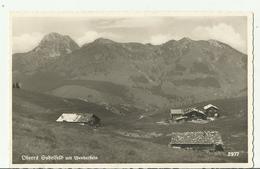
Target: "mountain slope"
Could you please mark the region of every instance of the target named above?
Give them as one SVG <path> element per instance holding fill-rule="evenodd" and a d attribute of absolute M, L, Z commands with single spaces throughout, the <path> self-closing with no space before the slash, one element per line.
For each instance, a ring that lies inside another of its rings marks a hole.
<path fill-rule="evenodd" d="M 157 125 L 155 122 L 169 117 L 168 112 L 153 116 L 138 119 L 138 114 L 122 116 L 113 113 L 107 110 L 102 106 L 92 103 L 88 103 L 75 99 L 66 99 L 20 89 L 14 89 L 13 92 L 12 137 L 13 162 L 18 164 L 27 163 L 89 163 L 93 163 L 93 160 L 39 160 L 22 160 L 21 155 L 41 155 L 85 156 L 94 155 L 99 157 L 94 162 L 106 163 L 111 162 L 118 163 L 122 163 L 126 162 L 130 163 L 145 162 L 149 163 L 158 162 L 219 162 L 247 162 L 247 119 L 246 98 L 214 101 L 213 103 L 222 107 L 220 119 L 207 124 L 182 123 L 169 126 Z M 211 130 L 217 130 L 221 133 L 226 151 L 236 151 L 240 153 L 239 158 L 229 157 L 224 153 L 222 154 L 210 152 L 176 149 L 171 149 L 167 146 L 170 140 L 169 134 L 173 132 L 194 131 L 201 131 L 206 129 Z M 57 123 L 56 120 L 63 112 L 87 112 L 94 113 L 101 118 L 102 126 L 94 129 L 86 125 L 84 126 L 76 124 L 61 123 Z M 147 135 L 151 133 L 160 133 L 160 137 L 155 137 L 147 138 L 122 135 L 128 133 L 140 133 L 143 135 Z"/>
<path fill-rule="evenodd" d="M 52 46 L 56 46 L 56 42 L 52 45 L 40 45 L 45 44 L 45 40 L 31 52 L 23 54 L 23 57 L 17 56 L 13 56 L 14 64 L 13 63 L 14 76 L 16 72 L 26 72 L 32 77 L 44 72 L 53 76 L 54 74 L 67 80 L 75 81 L 75 84 L 71 83 L 68 85 L 78 85 L 76 80 L 95 81 L 99 84 L 105 82 L 116 84 L 127 88 L 134 104 L 138 101 L 137 96 L 146 104 L 148 97 L 156 97 L 162 101 L 161 97 L 170 100 L 160 105 L 184 102 L 197 102 L 212 99 L 231 97 L 235 97 L 241 95 L 241 91 L 246 91 L 247 87 L 247 56 L 224 43 L 214 40 L 203 41 L 205 40 L 196 41 L 186 38 L 177 41 L 172 40 L 160 45 L 156 45 L 136 43 L 120 43 L 107 39 L 100 38 L 90 43 L 86 44 L 79 48 L 75 44 L 71 49 L 72 52 L 64 53 L 63 48 L 58 48 L 60 52 L 56 57 L 51 57 L 53 52 Z M 54 93 L 59 96 L 63 96 L 65 87 L 62 84 L 58 85 L 53 85 L 52 89 L 45 92 Z M 45 51 L 51 51 L 48 57 L 44 56 L 35 49 L 46 49 Z M 51 44 L 54 38 L 52 36 L 46 40 Z M 93 93 L 105 92 L 99 89 L 94 89 Z M 75 90 L 75 87 L 69 87 L 69 90 Z M 80 87 L 87 87 L 83 82 Z M 28 83 L 32 83 L 34 78 L 28 78 L 32 80 Z M 97 98 L 103 95 L 97 94 Z M 27 63 L 28 59 L 30 64 L 20 64 Z M 107 88 L 106 93 L 111 90 Z M 37 78 L 38 80 L 48 80 Z M 47 82 L 51 84 L 52 80 Z"/>
<path fill-rule="evenodd" d="M 51 33 L 46 35 L 45 35 L 41 41 L 40 41 L 39 45 L 32 50 L 26 53 L 22 53 L 14 54 L 13 57 L 14 57 L 13 62 L 13 69 L 14 71 L 31 73 L 35 71 L 39 68 L 41 67 L 45 67 L 48 62 L 52 62 L 58 58 L 59 56 L 68 54 L 75 50 L 79 48 L 78 44 L 68 36 L 67 35 L 63 35 L 56 33 Z"/>

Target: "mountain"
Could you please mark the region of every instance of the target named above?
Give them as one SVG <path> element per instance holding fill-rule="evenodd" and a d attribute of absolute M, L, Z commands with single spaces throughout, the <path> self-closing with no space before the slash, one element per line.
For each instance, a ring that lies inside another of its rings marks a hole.
<path fill-rule="evenodd" d="M 75 50 L 79 48 L 78 44 L 74 41 L 67 35 L 61 35 L 57 33 L 50 33 L 43 37 L 43 38 L 39 44 L 34 50 L 33 48 L 33 52 L 35 52 L 38 54 L 43 56 L 44 57 L 56 57 L 61 55 L 68 54 Z"/>
<path fill-rule="evenodd" d="M 62 55 L 64 55 L 69 54 L 75 50 L 79 49 L 79 47 L 77 43 L 68 36 L 67 35 L 63 35 L 56 33 L 50 33 L 46 35 L 45 35 L 38 45 L 37 47 L 30 51 L 25 53 L 21 53 L 15 54 L 12 56 L 16 59 L 13 59 L 13 64 L 14 70 L 16 70 L 24 72 L 29 72 L 29 73 L 34 71 L 38 68 L 44 65 Z"/>
<path fill-rule="evenodd" d="M 119 43 L 108 39 L 100 38 L 79 48 L 69 37 L 55 34 L 53 36 L 47 35 L 47 40 L 42 40 L 38 47 L 27 53 L 13 55 L 13 68 L 14 72 L 25 72 L 30 77 L 28 81 L 40 81 L 43 79 L 48 82 L 40 82 L 50 87 L 44 91 L 63 97 L 79 97 L 108 102 L 112 100 L 116 102 L 139 104 L 144 107 L 165 107 L 165 105 L 177 105 L 186 103 L 190 103 L 214 99 L 246 95 L 247 87 L 247 56 L 226 44 L 215 40 L 202 40 L 196 41 L 188 38 L 184 38 L 177 41 L 172 40 L 160 45 L 156 45 L 136 43 Z M 120 87 L 125 89 L 121 95 L 113 95 L 114 88 Z M 64 52 L 64 46 L 69 47 L 71 52 Z M 66 38 L 66 45 L 63 44 L 60 39 Z M 58 78 L 66 80 L 54 83 Z M 39 75 L 45 72 L 44 79 Z M 46 55 L 42 55 L 40 51 L 45 51 Z M 58 56 L 53 57 L 53 51 Z M 53 79 L 48 81 L 48 77 Z M 37 86 L 37 91 L 41 88 Z M 93 97 L 89 98 L 90 93 Z M 29 64 L 20 64 L 22 63 L 31 63 Z"/>

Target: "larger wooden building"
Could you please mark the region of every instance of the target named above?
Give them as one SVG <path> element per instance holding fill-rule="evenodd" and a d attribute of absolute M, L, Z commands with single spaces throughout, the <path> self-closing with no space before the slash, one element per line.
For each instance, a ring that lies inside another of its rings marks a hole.
<path fill-rule="evenodd" d="M 197 132 L 176 132 L 171 134 L 172 137 L 170 143 L 169 142 L 169 147 L 174 148 L 176 148 L 181 149 L 179 148 L 188 149 L 199 150 L 218 151 L 224 151 L 222 138 L 221 137 L 220 133 L 217 131 L 199 131 Z"/>

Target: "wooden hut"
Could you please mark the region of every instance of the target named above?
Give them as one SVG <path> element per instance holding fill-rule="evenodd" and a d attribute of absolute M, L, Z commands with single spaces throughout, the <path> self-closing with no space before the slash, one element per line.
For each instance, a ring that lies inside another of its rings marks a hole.
<path fill-rule="evenodd" d="M 209 104 L 203 107 L 203 108 L 205 112 L 208 117 L 219 117 L 219 108 L 211 104 Z"/>
<path fill-rule="evenodd" d="M 171 134 L 172 137 L 170 143 L 169 142 L 169 147 L 174 148 L 179 148 L 188 149 L 199 150 L 218 151 L 224 151 L 222 138 L 218 131 L 199 131 L 197 132 L 176 132 Z"/>
<path fill-rule="evenodd" d="M 85 125 L 83 124 L 86 124 L 92 126 L 99 126 L 100 124 L 100 120 L 101 122 L 100 118 L 99 118 L 95 115 L 91 113 L 64 113 L 55 121 L 60 122 L 77 123 Z"/>
<path fill-rule="evenodd" d="M 192 108 L 188 110 L 184 113 L 183 117 L 184 116 L 188 117 L 187 118 L 187 120 L 205 120 L 207 119 L 207 115 L 202 111 L 196 108 Z"/>
<path fill-rule="evenodd" d="M 170 119 L 172 120 L 176 120 L 178 118 L 182 117 L 184 114 L 184 110 L 182 109 L 170 109 Z"/>

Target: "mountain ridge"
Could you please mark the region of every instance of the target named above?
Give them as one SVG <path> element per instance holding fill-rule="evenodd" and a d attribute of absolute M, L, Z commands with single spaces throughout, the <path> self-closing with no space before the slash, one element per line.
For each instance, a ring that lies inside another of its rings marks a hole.
<path fill-rule="evenodd" d="M 243 54 L 244 54 L 231 46 L 227 44 L 215 39 L 201 40 L 195 40 L 188 37 L 184 37 L 178 40 L 172 39 L 167 41 L 160 44 L 155 45 L 151 43 L 132 42 L 120 42 L 111 40 L 111 39 L 100 37 L 96 39 L 91 42 L 85 43 L 84 44 L 80 46 L 68 35 L 63 35 L 59 33 L 55 32 L 51 32 L 51 33 L 46 34 L 39 43 L 38 46 L 37 46 L 31 50 L 29 52 L 34 51 L 40 46 L 42 46 L 42 43 L 47 42 L 54 41 L 58 39 L 63 38 L 63 40 L 68 41 L 66 40 L 72 41 L 73 44 L 75 49 L 74 50 L 81 48 L 89 44 L 94 43 L 99 43 L 108 44 L 112 43 L 121 44 L 135 44 L 153 46 L 162 46 L 168 44 L 173 44 L 177 42 L 185 42 L 183 43 L 192 42 L 196 42 L 201 41 L 218 44 L 218 43 L 223 45 L 223 44 L 228 46 L 233 49 Z M 28 53 L 28 52 L 18 52 L 20 53 L 14 53 L 13 55 Z M 65 54 L 67 53 L 63 53 L 61 54 Z M 68 53 L 70 53 L 69 51 Z"/>
<path fill-rule="evenodd" d="M 84 80 L 105 81 L 126 86 L 132 91 L 136 91 L 158 95 L 171 98 L 186 97 L 201 101 L 209 98 L 213 99 L 234 96 L 247 87 L 246 79 L 247 75 L 247 55 L 242 53 L 228 45 L 219 41 L 213 40 L 193 40 L 189 38 L 183 38 L 177 41 L 171 40 L 160 45 L 145 44 L 133 42 L 125 43 L 121 43 L 103 38 L 99 38 L 93 41 L 77 48 L 71 52 L 63 54 L 57 57 L 49 57 L 41 63 L 42 57 L 34 53 L 33 57 L 26 53 L 21 57 L 13 57 L 13 73 L 14 77 L 20 76 L 24 74 L 31 75 L 41 72 L 48 72 L 61 76 L 65 79 L 72 80 Z M 28 60 L 28 64 L 20 64 Z M 40 62 L 36 62 L 39 58 Z"/>

